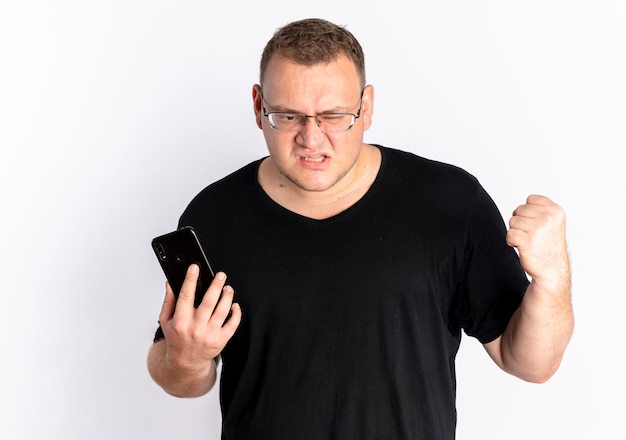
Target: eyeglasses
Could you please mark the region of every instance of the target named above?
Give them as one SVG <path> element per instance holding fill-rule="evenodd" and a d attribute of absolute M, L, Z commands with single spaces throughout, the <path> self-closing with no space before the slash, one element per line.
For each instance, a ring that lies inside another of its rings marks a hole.
<path fill-rule="evenodd" d="M 265 106 L 262 107 L 264 116 L 267 117 L 271 127 L 278 130 L 285 131 L 299 131 L 305 125 L 308 118 L 314 118 L 318 127 L 325 133 L 339 133 L 351 130 L 356 120 L 360 117 L 362 102 L 363 90 L 360 97 L 359 108 L 357 114 L 347 113 L 333 113 L 331 112 L 314 115 L 307 115 L 302 113 L 286 112 L 267 112 Z M 262 95 L 263 101 L 267 103 Z"/>

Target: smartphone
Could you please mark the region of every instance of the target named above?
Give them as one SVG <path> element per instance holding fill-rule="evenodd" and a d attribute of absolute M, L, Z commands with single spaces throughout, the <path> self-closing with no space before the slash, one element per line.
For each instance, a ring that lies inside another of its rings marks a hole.
<path fill-rule="evenodd" d="M 214 276 L 213 272 L 195 232 L 193 227 L 187 226 L 172 232 L 157 237 L 152 240 L 152 247 L 163 271 L 177 298 L 178 297 L 189 266 L 194 263 L 198 265 L 200 269 L 198 281 L 196 287 L 194 306 L 198 307 Z"/>

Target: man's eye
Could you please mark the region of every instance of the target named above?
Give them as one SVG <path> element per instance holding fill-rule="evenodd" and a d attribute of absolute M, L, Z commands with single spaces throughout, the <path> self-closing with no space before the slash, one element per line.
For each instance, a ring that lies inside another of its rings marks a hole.
<path fill-rule="evenodd" d="M 320 119 L 328 123 L 336 123 L 340 122 L 344 120 L 346 116 L 341 114 L 327 114 L 325 115 L 320 115 Z"/>
<path fill-rule="evenodd" d="M 282 122 L 292 122 L 300 118 L 298 117 L 300 116 L 293 114 L 276 114 L 275 117 L 278 120 Z"/>

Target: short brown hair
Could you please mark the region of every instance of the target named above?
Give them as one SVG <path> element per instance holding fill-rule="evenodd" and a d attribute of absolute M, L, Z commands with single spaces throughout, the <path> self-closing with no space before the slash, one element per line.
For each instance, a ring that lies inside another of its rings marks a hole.
<path fill-rule="evenodd" d="M 343 55 L 347 56 L 354 64 L 360 77 L 362 87 L 366 86 L 364 53 L 360 44 L 354 36 L 346 28 L 322 19 L 311 18 L 292 22 L 278 29 L 266 45 L 263 51 L 260 64 L 260 83 L 263 83 L 264 75 L 269 61 L 273 55 L 281 55 L 301 65 L 310 66 L 321 63 L 328 63 Z"/>

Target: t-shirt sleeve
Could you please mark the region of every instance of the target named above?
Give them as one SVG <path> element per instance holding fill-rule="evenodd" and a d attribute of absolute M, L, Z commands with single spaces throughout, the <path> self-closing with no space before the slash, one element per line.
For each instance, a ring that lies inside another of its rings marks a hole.
<path fill-rule="evenodd" d="M 162 339 L 165 339 L 165 337 L 162 329 L 160 324 L 155 332 L 155 334 L 153 340 L 153 342 L 156 342 Z"/>
<path fill-rule="evenodd" d="M 520 264 L 517 252 L 506 243 L 506 228 L 501 214 L 490 196 L 479 185 L 468 222 L 464 255 L 464 270 L 458 319 L 466 334 L 475 337 L 482 343 L 491 342 L 503 333 L 511 317 L 520 304 L 529 282 L 528 278 Z"/>

